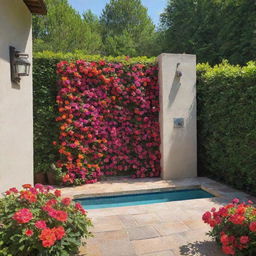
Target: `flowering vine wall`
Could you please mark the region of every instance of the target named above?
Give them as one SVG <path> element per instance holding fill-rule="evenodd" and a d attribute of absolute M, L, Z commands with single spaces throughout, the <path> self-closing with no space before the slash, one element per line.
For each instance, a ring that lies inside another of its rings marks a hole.
<path fill-rule="evenodd" d="M 53 142 L 59 148 L 60 158 L 56 165 L 61 169 L 62 182 L 68 184 L 94 183 L 103 175 L 130 175 L 134 178 L 155 177 L 160 175 L 160 137 L 158 117 L 159 113 L 159 100 L 158 69 L 156 64 L 132 64 L 97 62 L 88 62 L 80 60 L 75 62 L 62 61 L 57 66 L 57 73 L 59 77 L 59 89 L 57 100 L 59 115 L 56 119 L 60 125 L 59 140 Z"/>

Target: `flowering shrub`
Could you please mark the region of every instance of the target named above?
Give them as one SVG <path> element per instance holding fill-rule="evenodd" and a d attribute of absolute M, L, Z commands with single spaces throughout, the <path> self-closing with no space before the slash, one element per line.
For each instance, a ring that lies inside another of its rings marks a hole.
<path fill-rule="evenodd" d="M 0 255 L 25 256 L 35 255 L 50 256 L 67 256 L 76 254 L 81 243 L 81 237 L 87 238 L 90 234 L 87 229 L 91 224 L 90 220 L 86 217 L 86 212 L 79 203 L 74 203 L 68 198 L 60 198 L 61 194 L 59 190 L 51 191 L 49 186 L 45 187 L 39 183 L 33 187 L 29 184 L 23 185 L 23 190 L 19 191 L 15 188 L 8 189 L 4 198 L 0 199 Z"/>
<path fill-rule="evenodd" d="M 159 111 L 159 101 L 158 70 L 156 65 L 148 64 L 136 64 L 126 65 L 121 63 L 91 62 L 80 60 L 75 62 L 62 61 L 57 66 L 57 72 L 59 76 L 59 92 L 57 98 L 57 102 L 59 109 L 59 115 L 56 119 L 60 124 L 60 131 L 59 140 L 52 142 L 58 147 L 61 158 L 56 164 L 61 170 L 61 179 L 63 183 L 70 184 L 95 183 L 101 175 L 131 174 L 133 178 L 155 177 L 160 175 L 160 154 L 159 149 L 160 137 L 158 117 Z"/>
<path fill-rule="evenodd" d="M 202 218 L 205 223 L 209 224 L 213 228 L 209 235 L 216 239 L 216 240 L 222 247 L 223 252 L 228 255 L 247 256 L 252 256 L 256 255 L 256 209 L 251 201 L 248 201 L 248 203 L 240 203 L 238 199 L 234 199 L 232 203 L 225 206 L 219 209 L 218 212 L 214 207 L 212 210 L 205 213 Z"/>

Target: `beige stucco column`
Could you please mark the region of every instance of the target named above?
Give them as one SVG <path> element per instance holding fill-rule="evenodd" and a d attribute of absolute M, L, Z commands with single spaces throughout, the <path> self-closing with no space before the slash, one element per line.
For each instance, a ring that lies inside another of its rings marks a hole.
<path fill-rule="evenodd" d="M 29 60 L 32 61 L 32 35 L 31 22 L 32 16 L 29 10 L 22 0 L 0 0 L 0 192 L 6 191 L 9 187 L 19 187 L 25 183 L 33 183 L 33 121 L 32 88 L 32 74 L 21 79 L 20 86 L 11 82 L 9 51 L 9 46 L 12 46 L 21 51 L 29 54 Z"/>
<path fill-rule="evenodd" d="M 162 179 L 173 179 L 193 177 L 197 176 L 197 129 L 196 125 L 197 121 L 196 116 L 196 55 L 178 54 L 162 54 L 158 57 L 159 65 L 160 101 L 160 121 L 161 143 L 160 149 L 162 157 L 161 159 L 162 175 Z"/>

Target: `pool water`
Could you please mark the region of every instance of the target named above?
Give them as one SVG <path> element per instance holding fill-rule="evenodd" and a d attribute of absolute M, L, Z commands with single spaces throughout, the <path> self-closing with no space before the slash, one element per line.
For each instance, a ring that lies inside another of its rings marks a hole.
<path fill-rule="evenodd" d="M 201 189 L 191 189 L 187 190 L 175 190 L 169 191 L 137 194 L 118 195 L 110 196 L 98 197 L 79 199 L 75 201 L 80 202 L 85 209 L 95 209 L 108 208 L 128 206 L 143 205 L 153 204 L 173 201 L 188 200 L 192 199 L 209 198 L 214 197 L 213 195 Z"/>

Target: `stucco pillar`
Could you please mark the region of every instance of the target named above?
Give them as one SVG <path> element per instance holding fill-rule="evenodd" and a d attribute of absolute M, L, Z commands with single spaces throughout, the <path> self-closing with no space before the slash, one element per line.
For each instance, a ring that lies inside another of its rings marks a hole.
<path fill-rule="evenodd" d="M 160 121 L 161 143 L 160 149 L 161 155 L 162 179 L 174 179 L 194 177 L 197 176 L 197 146 L 196 93 L 196 55 L 178 54 L 162 54 L 158 57 L 159 65 L 160 102 Z"/>

